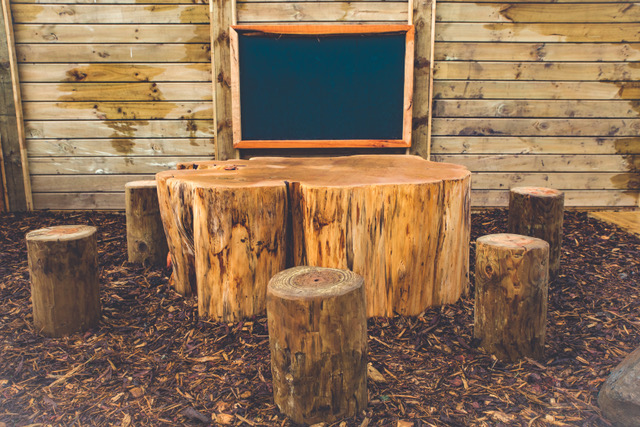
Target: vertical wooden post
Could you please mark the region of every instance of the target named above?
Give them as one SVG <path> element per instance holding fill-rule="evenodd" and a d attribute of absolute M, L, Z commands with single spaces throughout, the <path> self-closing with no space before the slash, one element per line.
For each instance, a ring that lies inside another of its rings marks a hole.
<path fill-rule="evenodd" d="M 211 47 L 213 99 L 214 118 L 216 133 L 216 160 L 232 159 L 237 157 L 233 146 L 231 88 L 231 67 L 230 48 L 229 27 L 235 23 L 235 0 L 210 0 L 210 9 Z"/>
<path fill-rule="evenodd" d="M 433 44 L 435 12 L 435 0 L 413 0 L 413 24 L 415 28 L 414 80 L 412 138 L 412 143 L 409 154 L 417 155 L 429 160 L 430 154 L 431 110 L 433 62 Z"/>
<path fill-rule="evenodd" d="M 9 0 L 2 0 L 2 24 L 0 28 L 0 78 L 0 141 L 3 153 L 3 174 L 8 209 L 12 211 L 20 211 L 33 209 L 30 180 L 28 166 L 21 98 L 18 78 L 17 61 L 15 53 L 15 45 Z"/>

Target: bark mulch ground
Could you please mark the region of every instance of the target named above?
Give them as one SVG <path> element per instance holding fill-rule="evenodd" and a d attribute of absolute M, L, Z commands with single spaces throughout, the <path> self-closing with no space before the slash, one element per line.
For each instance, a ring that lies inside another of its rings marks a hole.
<path fill-rule="evenodd" d="M 260 317 L 236 324 L 224 324 L 198 319 L 195 298 L 181 298 L 168 285 L 168 270 L 144 268 L 126 263 L 125 217 L 118 213 L 38 213 L 0 215 L 0 425 L 188 425 L 203 424 L 265 426 L 292 425 L 273 404 L 266 318 Z M 640 320 L 638 282 L 640 275 L 640 239 L 579 212 L 567 212 L 561 276 L 550 288 L 546 355 L 542 361 L 526 360 L 519 363 L 501 363 L 479 348 L 473 337 L 473 290 L 456 304 L 430 309 L 418 317 L 375 318 L 369 321 L 370 363 L 383 377 L 369 381 L 369 405 L 364 413 L 334 425 L 353 426 L 497 425 L 520 426 L 563 425 L 608 425 L 597 408 L 597 392 L 612 369 L 639 344 Z M 99 328 L 58 340 L 40 337 L 33 326 L 24 233 L 49 225 L 71 223 L 97 225 L 103 314 Z M 473 214 L 472 241 L 480 235 L 506 231 L 506 213 L 499 210 Z"/>

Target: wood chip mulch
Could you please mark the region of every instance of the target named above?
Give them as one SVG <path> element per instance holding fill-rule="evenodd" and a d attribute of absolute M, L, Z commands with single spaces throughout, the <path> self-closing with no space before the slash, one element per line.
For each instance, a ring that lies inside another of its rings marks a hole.
<path fill-rule="evenodd" d="M 273 404 L 266 320 L 260 317 L 236 324 L 213 323 L 198 318 L 195 298 L 181 298 L 168 285 L 168 270 L 148 269 L 126 263 L 125 216 L 119 213 L 60 213 L 40 212 L 24 214 L 0 214 L 0 425 L 212 425 L 292 426 Z M 583 212 L 566 212 L 561 276 L 550 288 L 546 354 L 544 360 L 504 364 L 482 350 L 473 337 L 473 284 L 468 296 L 453 305 L 429 309 L 420 317 L 377 318 L 369 320 L 370 354 L 369 405 L 364 413 L 333 426 L 462 426 L 489 425 L 518 426 L 609 425 L 597 409 L 597 391 L 613 368 L 640 343 L 640 304 L 638 286 L 640 275 L 640 239 L 589 217 Z M 60 223 L 97 225 L 103 314 L 99 328 L 58 340 L 41 337 L 33 327 L 24 235 L 31 230 Z M 472 215 L 472 241 L 481 235 L 506 231 L 506 213 L 502 209 Z"/>

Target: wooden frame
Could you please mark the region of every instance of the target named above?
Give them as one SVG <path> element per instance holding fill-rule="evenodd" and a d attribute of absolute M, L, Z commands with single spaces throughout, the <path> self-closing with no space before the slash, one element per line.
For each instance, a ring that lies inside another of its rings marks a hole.
<path fill-rule="evenodd" d="M 410 25 L 237 25 L 230 28 L 231 80 L 233 143 L 235 148 L 317 148 L 340 147 L 411 147 L 412 116 L 414 43 L 414 27 Z M 402 139 L 356 139 L 334 140 L 242 140 L 241 126 L 239 52 L 238 31 L 251 31 L 265 34 L 332 35 L 361 34 L 382 34 L 405 33 L 404 85 L 403 110 Z"/>

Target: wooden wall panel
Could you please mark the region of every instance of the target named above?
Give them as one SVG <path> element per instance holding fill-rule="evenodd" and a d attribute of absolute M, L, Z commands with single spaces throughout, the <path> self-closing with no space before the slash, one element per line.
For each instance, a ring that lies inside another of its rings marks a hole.
<path fill-rule="evenodd" d="M 509 187 L 524 185 L 548 186 L 565 190 L 567 206 L 639 206 L 640 131 L 640 4 L 626 1 L 581 1 L 565 0 L 530 3 L 522 1 L 497 2 L 483 1 L 473 3 L 453 0 L 438 2 L 435 52 L 434 115 L 432 131 L 432 152 L 436 160 L 464 164 L 474 172 L 472 202 L 474 206 L 507 206 Z"/>
<path fill-rule="evenodd" d="M 16 38 L 16 55 L 18 60 L 25 122 L 25 130 L 35 208 L 64 209 L 124 209 L 124 185 L 127 181 L 152 178 L 154 173 L 175 167 L 176 162 L 214 158 L 215 152 L 215 132 L 213 118 L 209 8 L 205 1 L 152 0 L 143 4 L 136 0 L 46 1 L 15 0 L 11 7 Z"/>

